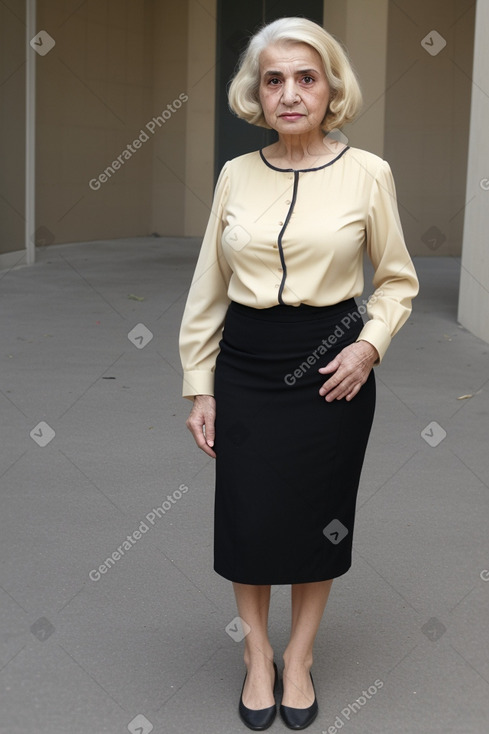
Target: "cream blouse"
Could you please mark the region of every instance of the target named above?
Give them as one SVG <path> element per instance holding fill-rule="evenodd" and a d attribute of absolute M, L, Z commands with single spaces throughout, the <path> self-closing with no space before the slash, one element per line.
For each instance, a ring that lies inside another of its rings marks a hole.
<path fill-rule="evenodd" d="M 213 395 L 215 364 L 227 308 L 231 300 L 259 309 L 281 304 L 296 306 L 302 303 L 314 306 L 332 305 L 363 293 L 363 253 L 365 247 L 375 270 L 373 284 L 376 289 L 367 306 L 368 319 L 358 338 L 374 345 L 382 359 L 392 338 L 409 317 L 412 298 L 418 293 L 418 280 L 404 241 L 397 205 L 394 181 L 389 164 L 370 152 L 345 146 L 333 160 L 316 168 L 300 170 L 278 168 L 269 163 L 261 151 L 245 154 L 225 163 L 218 179 L 211 212 L 187 299 L 180 330 L 179 346 L 184 375 L 183 396 L 190 398 L 197 394 Z"/>

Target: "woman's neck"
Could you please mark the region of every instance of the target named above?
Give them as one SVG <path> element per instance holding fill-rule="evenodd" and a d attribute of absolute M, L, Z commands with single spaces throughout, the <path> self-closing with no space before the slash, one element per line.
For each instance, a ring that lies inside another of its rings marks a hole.
<path fill-rule="evenodd" d="M 278 142 L 276 143 L 277 149 L 276 148 L 277 155 L 287 159 L 291 162 L 298 163 L 306 159 L 320 155 L 324 152 L 324 135 L 320 129 L 313 132 L 299 135 L 295 134 L 285 135 L 280 135 Z"/>
<path fill-rule="evenodd" d="M 320 130 L 304 135 L 280 135 L 278 141 L 264 149 L 264 153 L 269 161 L 274 161 L 277 165 L 280 161 L 280 167 L 301 168 L 308 168 L 323 164 L 335 158 L 346 145 L 328 137 Z"/>

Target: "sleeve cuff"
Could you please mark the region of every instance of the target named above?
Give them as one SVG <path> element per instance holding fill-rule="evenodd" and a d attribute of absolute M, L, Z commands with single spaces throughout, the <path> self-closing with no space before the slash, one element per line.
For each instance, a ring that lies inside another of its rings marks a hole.
<path fill-rule="evenodd" d="M 214 372 L 206 370 L 192 370 L 184 373 L 182 396 L 191 400 L 196 395 L 214 395 Z"/>
<path fill-rule="evenodd" d="M 365 324 L 356 341 L 363 340 L 367 341 L 376 348 L 379 354 L 379 358 L 375 364 L 380 364 L 391 342 L 391 335 L 386 325 L 381 321 L 375 319 L 371 319 L 365 323 Z"/>

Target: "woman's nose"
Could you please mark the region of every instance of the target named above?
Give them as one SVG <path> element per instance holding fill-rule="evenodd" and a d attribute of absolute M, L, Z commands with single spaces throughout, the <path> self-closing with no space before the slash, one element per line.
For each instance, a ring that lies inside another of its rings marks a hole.
<path fill-rule="evenodd" d="M 298 98 L 298 95 L 295 83 L 294 81 L 287 82 L 287 80 L 284 84 L 283 89 L 282 99 L 284 104 L 290 105 L 296 102 Z"/>

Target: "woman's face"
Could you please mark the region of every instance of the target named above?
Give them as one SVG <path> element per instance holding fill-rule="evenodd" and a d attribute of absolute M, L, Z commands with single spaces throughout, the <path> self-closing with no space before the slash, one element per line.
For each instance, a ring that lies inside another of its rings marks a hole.
<path fill-rule="evenodd" d="M 330 96 L 330 89 L 320 56 L 316 50 L 304 43 L 281 42 L 268 46 L 260 55 L 260 77 L 259 98 L 267 124 L 281 134 L 304 134 L 319 128 L 325 116 Z"/>

